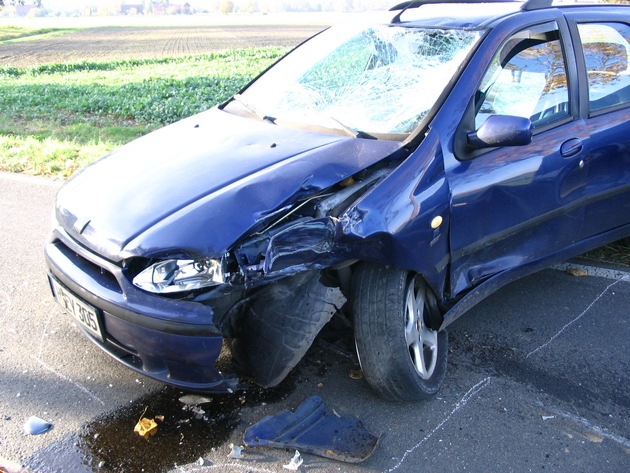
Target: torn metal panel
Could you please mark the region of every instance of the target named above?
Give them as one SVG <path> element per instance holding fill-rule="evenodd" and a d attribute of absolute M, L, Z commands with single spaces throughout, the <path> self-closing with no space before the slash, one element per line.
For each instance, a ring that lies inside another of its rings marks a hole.
<path fill-rule="evenodd" d="M 236 326 L 238 331 L 232 343 L 232 354 L 237 362 L 256 382 L 264 387 L 271 387 L 280 383 L 304 355 L 321 329 L 343 305 L 346 300 L 339 288 L 325 286 L 320 280 L 320 271 L 311 271 L 265 286 L 253 296 Z"/>
<path fill-rule="evenodd" d="M 380 438 L 375 436 L 366 429 L 361 420 L 339 417 L 327 411 L 325 404 L 319 396 L 311 396 L 299 406 L 294 412 L 284 411 L 277 415 L 266 417 L 246 430 L 244 436 L 244 443 L 248 446 L 268 446 L 278 448 L 290 448 L 324 457 L 351 463 L 360 463 L 371 456 Z"/>

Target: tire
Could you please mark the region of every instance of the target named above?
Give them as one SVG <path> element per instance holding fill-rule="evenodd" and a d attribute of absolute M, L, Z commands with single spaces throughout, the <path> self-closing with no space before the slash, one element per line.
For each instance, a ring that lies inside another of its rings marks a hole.
<path fill-rule="evenodd" d="M 443 382 L 447 367 L 448 338 L 446 330 L 438 331 L 429 329 L 425 323 L 427 318 L 426 295 L 429 289 L 421 277 L 407 271 L 393 269 L 380 265 L 363 264 L 358 266 L 354 273 L 352 294 L 355 341 L 360 364 L 367 382 L 384 399 L 395 401 L 414 401 L 428 399 L 437 393 Z"/>

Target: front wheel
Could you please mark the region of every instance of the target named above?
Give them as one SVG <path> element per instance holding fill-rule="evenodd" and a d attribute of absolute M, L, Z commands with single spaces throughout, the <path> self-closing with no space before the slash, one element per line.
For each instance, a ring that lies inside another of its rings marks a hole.
<path fill-rule="evenodd" d="M 421 277 L 407 271 L 388 268 L 384 266 L 364 264 L 356 269 L 353 279 L 353 311 L 356 348 L 365 379 L 375 391 L 385 399 L 397 401 L 412 401 L 426 399 L 436 394 L 443 382 L 447 365 L 448 336 L 445 330 L 437 331 L 428 327 L 426 322 L 429 317 L 427 301 L 427 285 Z"/>

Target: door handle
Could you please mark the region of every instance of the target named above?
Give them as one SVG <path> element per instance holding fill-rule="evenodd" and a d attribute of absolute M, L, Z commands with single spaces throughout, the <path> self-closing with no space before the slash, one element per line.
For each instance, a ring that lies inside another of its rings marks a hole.
<path fill-rule="evenodd" d="M 563 157 L 570 157 L 575 155 L 582 151 L 583 145 L 582 141 L 576 137 L 572 139 L 568 140 L 563 143 L 560 148 L 560 152 Z"/>

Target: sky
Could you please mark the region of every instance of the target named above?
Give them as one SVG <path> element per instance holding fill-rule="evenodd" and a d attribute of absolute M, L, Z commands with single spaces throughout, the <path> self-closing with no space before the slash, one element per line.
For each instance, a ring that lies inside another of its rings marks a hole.
<path fill-rule="evenodd" d="M 45 8 L 53 10 L 69 10 L 80 9 L 86 6 L 91 6 L 95 7 L 104 6 L 108 6 L 116 3 L 116 0 L 42 0 L 42 4 Z M 188 2 L 194 8 L 200 10 L 206 8 L 212 3 L 218 0 L 171 0 L 171 4 L 182 4 Z M 378 0 L 352 0 L 356 6 L 369 5 L 379 3 Z M 292 3 L 298 4 L 303 3 L 308 3 L 304 0 L 285 0 L 281 3 L 291 4 Z M 380 2 L 386 6 L 390 6 L 396 4 L 396 0 L 383 0 Z M 144 3 L 144 0 L 126 0 L 122 3 Z M 242 0 L 233 0 L 235 4 L 244 3 Z M 265 0 L 258 0 L 258 3 L 265 3 Z M 30 1 L 26 0 L 27 5 Z"/>

